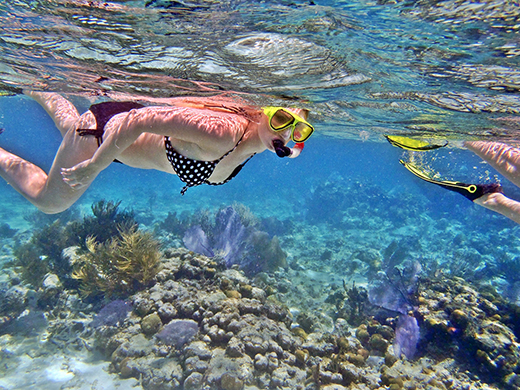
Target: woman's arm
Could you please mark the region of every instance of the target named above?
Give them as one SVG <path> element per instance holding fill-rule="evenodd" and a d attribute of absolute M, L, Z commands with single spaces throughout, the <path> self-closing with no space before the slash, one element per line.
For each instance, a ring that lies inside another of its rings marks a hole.
<path fill-rule="evenodd" d="M 89 184 L 96 176 L 133 143 L 143 133 L 151 133 L 170 137 L 190 146 L 188 157 L 204 160 L 212 160 L 220 157 L 233 147 L 243 134 L 249 123 L 247 119 L 238 115 L 198 109 L 187 107 L 145 107 L 117 115 L 108 122 L 105 128 L 104 140 L 91 159 L 82 162 L 71 168 L 61 170 L 65 182 L 75 188 L 80 188 Z"/>
<path fill-rule="evenodd" d="M 243 134 L 248 124 L 248 120 L 238 115 L 185 107 L 146 107 L 141 109 L 133 110 L 108 123 L 105 130 L 104 142 L 92 158 L 93 162 L 104 162 L 108 164 L 130 145 L 143 133 L 151 133 L 163 136 L 168 136 L 181 142 L 195 145 L 193 152 L 197 154 L 189 157 L 207 160 L 216 159 L 233 147 Z M 108 155 L 106 161 L 103 155 Z"/>

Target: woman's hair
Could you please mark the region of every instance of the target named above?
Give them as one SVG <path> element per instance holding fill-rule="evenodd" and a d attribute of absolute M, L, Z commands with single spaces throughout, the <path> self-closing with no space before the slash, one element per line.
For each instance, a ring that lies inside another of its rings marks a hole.
<path fill-rule="evenodd" d="M 223 112 L 228 112 L 244 116 L 247 119 L 258 124 L 262 111 L 262 109 L 249 103 L 241 103 L 236 100 L 226 97 L 216 97 L 212 98 L 202 97 L 190 97 L 188 98 L 179 98 L 180 105 Z M 289 110 L 307 120 L 309 114 L 309 110 L 301 108 L 290 107 Z"/>
<path fill-rule="evenodd" d="M 238 99 L 233 99 L 228 97 L 218 96 L 212 97 L 184 97 L 172 98 L 170 102 L 171 106 L 191 107 L 201 109 L 207 109 L 220 112 L 232 113 L 235 114 L 240 115 L 252 122 L 258 123 L 259 122 L 262 111 L 259 107 L 247 102 L 239 102 Z"/>

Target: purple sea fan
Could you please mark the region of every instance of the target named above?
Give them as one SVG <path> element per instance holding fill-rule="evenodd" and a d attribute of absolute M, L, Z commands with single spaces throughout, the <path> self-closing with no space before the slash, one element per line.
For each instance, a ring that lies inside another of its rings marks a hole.
<path fill-rule="evenodd" d="M 417 344 L 419 340 L 420 334 L 419 326 L 415 317 L 405 315 L 401 315 L 398 319 L 394 344 L 394 352 L 397 357 L 401 357 L 402 353 L 409 360 L 414 358 L 416 351 Z"/>
<path fill-rule="evenodd" d="M 212 246 L 209 239 L 206 234 L 199 225 L 195 225 L 188 229 L 185 233 L 183 238 L 183 242 L 186 247 L 190 250 L 194 252 L 202 254 L 209 257 L 213 257 L 214 253 L 211 248 Z"/>
<path fill-rule="evenodd" d="M 268 233 L 259 230 L 232 205 L 219 211 L 215 218 L 215 223 L 209 232 L 204 232 L 200 226 L 194 226 L 186 231 L 183 240 L 186 247 L 190 250 L 211 257 L 216 255 L 224 259 L 225 265 L 229 268 L 236 264 L 247 274 L 255 274 L 261 271 L 266 271 L 287 266 L 286 259 L 287 255 L 280 247 L 279 240 L 275 237 L 271 239 Z"/>
<path fill-rule="evenodd" d="M 216 223 L 212 233 L 208 235 L 215 237 L 212 243 L 200 226 L 196 225 L 187 230 L 183 238 L 184 245 L 191 251 L 212 257 L 216 254 L 221 255 L 225 260 L 227 267 L 240 263 L 244 255 L 247 244 L 246 244 L 249 233 L 247 229 L 242 223 L 240 219 L 240 215 L 230 206 L 218 212 L 216 216 Z"/>
<path fill-rule="evenodd" d="M 385 309 L 398 312 L 402 314 L 408 313 L 412 308 L 411 299 L 418 287 L 419 276 L 422 271 L 422 267 L 418 261 L 407 260 L 402 263 L 400 267 L 393 266 L 384 271 L 380 271 L 375 279 L 371 283 L 368 291 L 370 303 Z"/>
<path fill-rule="evenodd" d="M 246 242 L 249 238 L 250 234 L 247 229 L 243 224 L 239 215 L 232 206 L 230 206 L 220 211 L 216 217 L 215 232 L 219 232 L 216 236 L 214 249 L 225 259 L 227 268 L 234 264 L 240 264 L 246 248 Z"/>

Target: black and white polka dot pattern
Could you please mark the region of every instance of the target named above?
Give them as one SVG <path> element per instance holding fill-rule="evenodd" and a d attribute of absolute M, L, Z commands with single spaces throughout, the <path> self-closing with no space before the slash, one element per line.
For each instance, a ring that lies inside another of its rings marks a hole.
<path fill-rule="evenodd" d="M 174 149 L 168 136 L 165 136 L 165 144 L 167 157 L 177 175 L 187 185 L 180 191 L 183 196 L 189 187 L 197 186 L 202 184 L 217 185 L 221 185 L 226 183 L 236 175 L 249 159 L 242 164 L 224 181 L 217 183 L 210 183 L 208 180 L 219 162 L 236 149 L 243 139 L 243 135 L 241 138 L 233 148 L 217 160 L 209 161 L 196 160 L 183 156 Z"/>

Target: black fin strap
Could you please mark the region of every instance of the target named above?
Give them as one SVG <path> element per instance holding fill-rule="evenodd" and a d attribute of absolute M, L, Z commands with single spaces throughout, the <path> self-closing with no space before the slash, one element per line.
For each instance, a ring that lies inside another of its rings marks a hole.
<path fill-rule="evenodd" d="M 501 185 L 497 183 L 485 184 L 474 184 L 456 183 L 457 186 L 447 185 L 440 182 L 433 182 L 436 184 L 444 188 L 458 193 L 462 195 L 473 202 L 475 200 L 486 194 L 493 193 L 503 193 Z"/>

